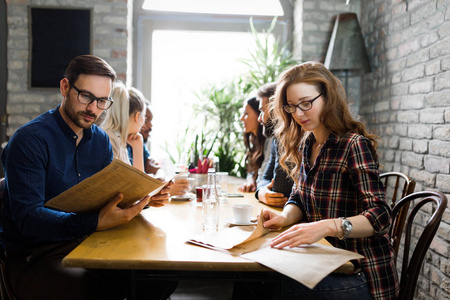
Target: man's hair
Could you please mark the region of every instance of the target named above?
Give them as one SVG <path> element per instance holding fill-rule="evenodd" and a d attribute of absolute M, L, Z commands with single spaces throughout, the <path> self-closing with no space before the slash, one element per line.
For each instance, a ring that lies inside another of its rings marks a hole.
<path fill-rule="evenodd" d="M 267 83 L 260 87 L 257 92 L 258 96 L 258 97 L 262 98 L 264 97 L 269 98 L 275 94 L 276 84 L 276 82 L 270 82 L 272 83 Z"/>
<path fill-rule="evenodd" d="M 74 58 L 69 64 L 64 75 L 72 86 L 77 80 L 80 74 L 102 76 L 109 77 L 113 83 L 117 76 L 114 70 L 106 61 L 99 57 L 91 55 L 81 55 Z"/>

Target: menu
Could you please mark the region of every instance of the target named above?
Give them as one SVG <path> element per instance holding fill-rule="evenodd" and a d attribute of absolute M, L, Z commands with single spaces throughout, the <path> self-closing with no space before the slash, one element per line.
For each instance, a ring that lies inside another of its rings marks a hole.
<path fill-rule="evenodd" d="M 301 283 L 307 287 L 312 289 L 325 277 L 333 272 L 350 273 L 354 272 L 353 265 L 348 261 L 363 258 L 363 256 L 357 253 L 333 247 L 324 239 L 311 245 L 302 245 L 297 247 L 280 249 L 270 247 L 271 240 L 277 236 L 280 232 L 270 231 L 263 227 L 263 213 L 260 212 L 257 226 L 237 226 L 217 232 L 199 235 L 187 241 L 190 243 L 195 244 L 215 250 L 225 252 L 231 255 L 239 256 L 246 259 L 260 263 Z"/>
<path fill-rule="evenodd" d="M 115 158 L 109 165 L 102 170 L 62 193 L 56 197 L 48 201 L 44 206 L 68 212 L 78 213 L 99 211 L 104 206 L 118 193 L 123 193 L 123 200 L 119 203 L 119 207 L 127 207 L 133 204 L 147 195 L 153 196 L 165 187 L 170 181 L 163 182 L 150 176 L 126 163 Z"/>

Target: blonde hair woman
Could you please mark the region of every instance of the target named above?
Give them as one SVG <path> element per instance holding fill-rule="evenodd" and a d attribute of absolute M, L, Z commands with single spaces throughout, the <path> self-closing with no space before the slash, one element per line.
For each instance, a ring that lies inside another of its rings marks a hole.
<path fill-rule="evenodd" d="M 114 100 L 114 104 L 107 112 L 104 120 L 101 126 L 109 136 L 114 154 L 114 158 L 121 160 L 144 172 L 143 145 L 143 140 L 142 136 L 139 132 L 145 121 L 145 112 L 146 106 L 143 98 L 135 96 L 135 93 L 130 94 L 128 90 L 122 82 L 119 81 L 114 84 L 111 96 Z M 131 164 L 127 149 L 127 144 L 131 146 L 133 155 L 133 160 Z"/>

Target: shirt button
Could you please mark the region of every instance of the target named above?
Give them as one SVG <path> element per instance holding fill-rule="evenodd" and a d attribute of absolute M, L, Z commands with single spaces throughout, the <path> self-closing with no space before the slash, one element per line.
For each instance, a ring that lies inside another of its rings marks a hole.
<path fill-rule="evenodd" d="M 79 172 L 78 174 L 79 178 L 81 175 Z"/>
<path fill-rule="evenodd" d="M 75 139 L 77 139 L 77 136 L 75 135 L 72 137 Z"/>

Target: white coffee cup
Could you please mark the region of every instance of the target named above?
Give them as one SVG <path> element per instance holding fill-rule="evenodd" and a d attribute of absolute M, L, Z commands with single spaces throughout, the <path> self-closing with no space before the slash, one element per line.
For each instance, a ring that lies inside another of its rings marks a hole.
<path fill-rule="evenodd" d="M 252 214 L 254 206 L 250 204 L 235 204 L 232 206 L 234 215 L 234 220 L 236 223 L 247 224 L 251 222 Z"/>

